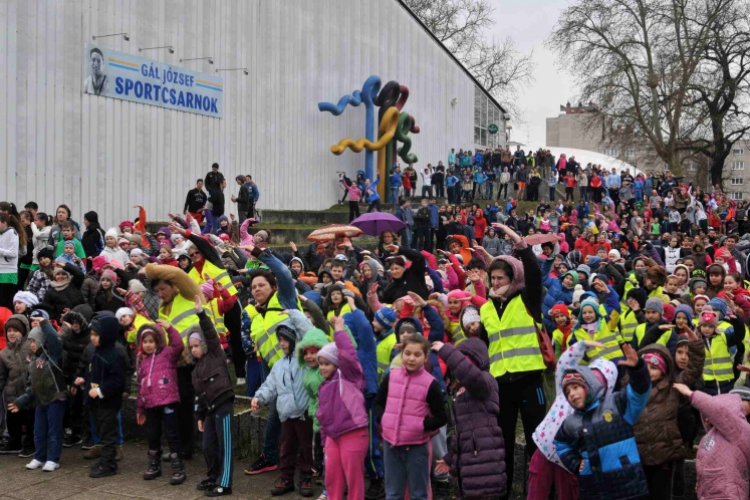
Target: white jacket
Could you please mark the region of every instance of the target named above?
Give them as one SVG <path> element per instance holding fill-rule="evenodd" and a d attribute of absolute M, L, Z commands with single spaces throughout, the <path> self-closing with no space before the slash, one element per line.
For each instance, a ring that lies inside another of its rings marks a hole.
<path fill-rule="evenodd" d="M 41 229 L 38 228 L 36 224 L 32 221 L 31 227 L 33 235 L 32 241 L 33 247 L 33 264 L 38 265 L 38 258 L 37 258 L 39 251 L 47 247 L 53 248 L 49 244 L 49 240 L 52 228 L 51 226 L 47 226 Z"/>
<path fill-rule="evenodd" d="M 100 254 L 100 256 L 105 256 L 110 263 L 113 259 L 117 259 L 121 264 L 125 265 L 129 261 L 129 257 L 127 253 L 119 247 L 113 248 L 107 247 L 105 246 L 104 250 Z"/>
<path fill-rule="evenodd" d="M 17 274 L 18 270 L 19 238 L 17 232 L 10 226 L 0 237 L 0 274 Z"/>

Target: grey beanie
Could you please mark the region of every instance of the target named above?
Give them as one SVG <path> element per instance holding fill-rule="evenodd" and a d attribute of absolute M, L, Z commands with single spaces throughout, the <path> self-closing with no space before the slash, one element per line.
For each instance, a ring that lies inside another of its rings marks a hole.
<path fill-rule="evenodd" d="M 663 302 L 658 298 L 652 297 L 647 300 L 645 305 L 644 310 L 653 310 L 659 313 L 659 314 L 663 314 L 664 312 Z"/>
<path fill-rule="evenodd" d="M 737 395 L 744 401 L 750 402 L 750 387 L 742 386 L 733 389 L 728 393 Z"/>
<path fill-rule="evenodd" d="M 587 276 L 591 276 L 591 270 L 589 266 L 585 264 L 580 264 L 576 269 L 576 271 L 585 273 Z"/>

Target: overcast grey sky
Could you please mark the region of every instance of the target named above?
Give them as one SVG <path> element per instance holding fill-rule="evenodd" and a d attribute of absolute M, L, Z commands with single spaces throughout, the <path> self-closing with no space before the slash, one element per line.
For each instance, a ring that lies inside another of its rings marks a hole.
<path fill-rule="evenodd" d="M 511 140 L 528 144 L 535 149 L 545 145 L 545 121 L 547 117 L 553 117 L 559 115 L 559 106 L 573 100 L 576 94 L 572 75 L 556 66 L 556 56 L 544 46 L 544 42 L 548 37 L 557 20 L 560 13 L 567 5 L 566 0 L 491 0 L 495 9 L 494 16 L 496 23 L 492 30 L 492 35 L 499 40 L 511 35 L 521 52 L 527 53 L 533 50 L 535 67 L 534 72 L 535 80 L 530 87 L 522 89 L 519 95 L 519 107 L 523 113 L 523 124 L 512 123 Z"/>

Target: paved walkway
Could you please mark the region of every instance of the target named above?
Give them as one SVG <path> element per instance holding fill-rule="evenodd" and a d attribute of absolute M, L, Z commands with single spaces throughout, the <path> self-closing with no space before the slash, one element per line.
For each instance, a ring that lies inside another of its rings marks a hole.
<path fill-rule="evenodd" d="M 88 478 L 90 461 L 82 458 L 83 452 L 79 449 L 64 449 L 60 469 L 54 472 L 31 471 L 24 468 L 31 459 L 23 459 L 13 455 L 0 455 L 0 498 L 22 500 L 106 500 L 132 497 L 184 500 L 191 500 L 204 497 L 203 493 L 195 489 L 196 484 L 205 477 L 205 467 L 201 455 L 186 463 L 188 478 L 184 484 L 172 487 L 168 481 L 172 469 L 168 464 L 163 470 L 164 476 L 147 482 L 141 478 L 147 464 L 147 451 L 145 443 L 125 443 L 125 459 L 119 463 L 118 475 L 99 479 Z M 270 490 L 278 476 L 276 471 L 250 477 L 242 472 L 247 463 L 235 462 L 235 468 L 232 497 L 250 499 L 271 499 Z M 316 486 L 314 499 L 322 491 L 322 487 Z M 295 493 L 286 496 L 301 498 Z"/>

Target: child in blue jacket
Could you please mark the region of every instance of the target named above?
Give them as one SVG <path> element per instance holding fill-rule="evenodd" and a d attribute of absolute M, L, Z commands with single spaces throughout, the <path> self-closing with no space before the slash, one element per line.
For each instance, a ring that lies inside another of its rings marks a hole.
<path fill-rule="evenodd" d="M 628 344 L 621 346 L 625 357 L 618 365 L 628 368 L 629 386 L 619 391 L 607 395 L 598 374 L 586 366 L 578 366 L 566 370 L 562 382 L 563 392 L 575 412 L 567 417 L 555 436 L 554 444 L 560 459 L 567 470 L 577 475 L 581 499 L 594 499 L 623 500 L 648 495 L 648 486 L 638 452 L 633 430 L 633 426 L 648 402 L 651 386 L 650 375 L 644 362 Z"/>

